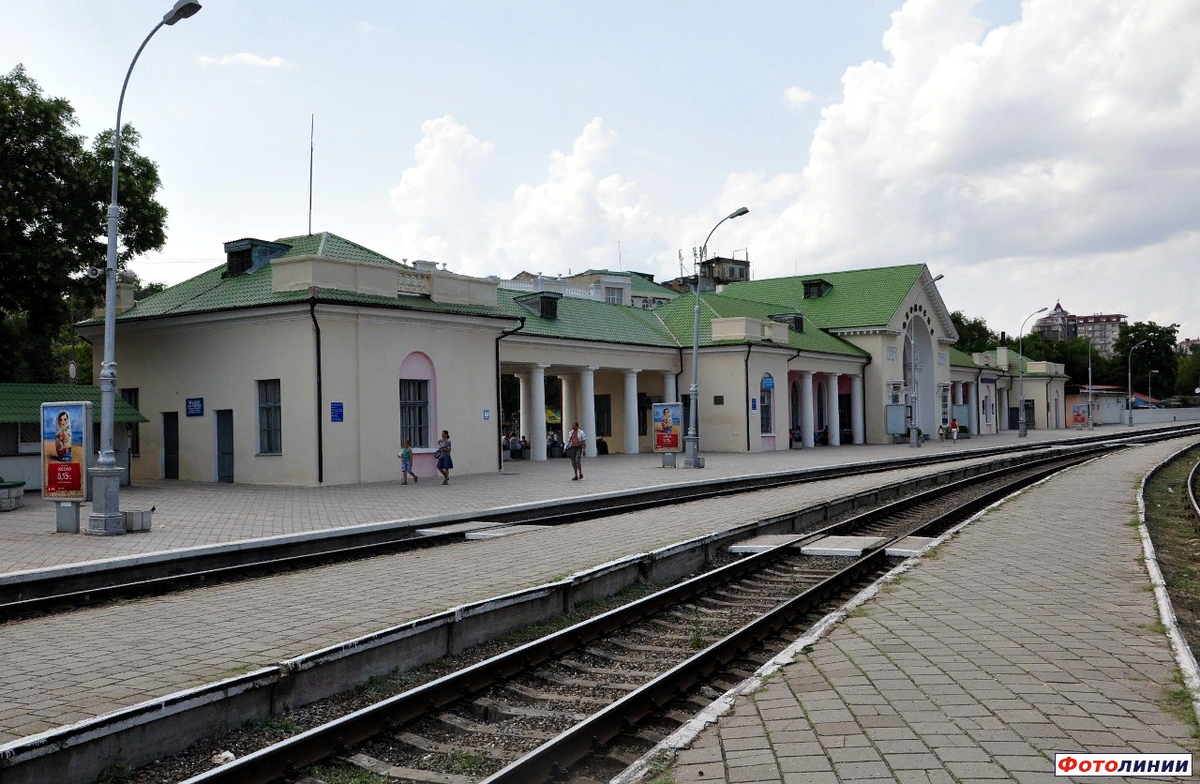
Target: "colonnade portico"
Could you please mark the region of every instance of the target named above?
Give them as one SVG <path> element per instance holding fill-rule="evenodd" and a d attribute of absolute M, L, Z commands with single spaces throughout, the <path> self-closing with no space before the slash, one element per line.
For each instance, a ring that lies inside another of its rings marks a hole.
<path fill-rule="evenodd" d="M 658 381 L 652 374 L 661 374 L 662 399 L 667 402 L 678 402 L 676 370 L 646 370 L 642 368 L 602 368 L 596 365 L 568 366 L 523 362 L 512 364 L 505 372 L 515 376 L 519 383 L 520 415 L 520 433 L 529 439 L 531 459 L 538 461 L 547 460 L 547 427 L 543 413 L 546 409 L 545 379 L 547 375 L 557 376 L 561 385 L 562 438 L 566 438 L 573 423 L 577 421 L 586 435 L 585 456 L 597 456 L 597 430 L 596 403 L 597 373 L 604 371 L 602 391 L 611 398 L 611 414 L 620 418 L 612 422 L 612 434 L 620 439 L 619 447 L 609 440 L 610 447 L 628 454 L 637 454 L 640 450 L 639 439 L 640 417 L 647 415 L 639 406 L 639 379 L 643 380 L 654 396 L 658 397 Z M 614 386 L 619 373 L 619 385 Z"/>
<path fill-rule="evenodd" d="M 864 381 L 862 373 L 823 372 L 808 370 L 798 370 L 798 377 L 791 382 L 799 385 L 800 394 L 798 402 L 800 439 L 802 447 L 809 448 L 815 446 L 817 427 L 817 404 L 816 385 L 824 385 L 823 415 L 826 435 L 825 443 L 831 446 L 841 446 L 841 402 L 838 396 L 841 376 L 849 376 L 850 407 L 849 411 L 851 442 L 857 444 L 865 444 Z M 789 421 L 795 422 L 797 418 L 793 415 Z"/>

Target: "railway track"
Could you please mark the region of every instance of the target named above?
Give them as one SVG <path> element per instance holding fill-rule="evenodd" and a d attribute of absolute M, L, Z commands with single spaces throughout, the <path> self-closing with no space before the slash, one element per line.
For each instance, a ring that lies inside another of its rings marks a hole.
<path fill-rule="evenodd" d="M 189 784 L 224 782 L 272 782 L 294 777 L 300 768 L 333 758 L 400 780 L 454 784 L 560 781 L 590 782 L 613 775 L 688 718 L 697 707 L 747 676 L 809 625 L 891 567 L 888 546 L 909 535 L 937 535 L 1007 494 L 1114 447 L 1098 447 L 1081 453 L 1044 458 L 917 493 L 799 536 L 798 541 L 758 553 L 393 697 L 189 780 Z M 827 535 L 867 535 L 884 539 L 857 557 L 807 557 L 800 548 Z"/>
<path fill-rule="evenodd" d="M 0 622 L 124 599 L 159 595 L 176 591 L 448 544 L 463 540 L 462 532 L 422 536 L 415 534 L 416 525 L 366 526 L 346 531 L 229 547 L 215 547 L 182 556 L 141 558 L 118 566 L 48 570 L 46 575 L 0 580 Z M 439 519 L 437 526 L 469 521 L 517 524 L 557 525 L 726 495 L 922 465 L 935 465 L 967 458 L 1046 450 L 1047 445 L 1020 446 L 854 464 L 635 491 L 601 499 L 588 498 Z M 1072 440 L 1072 445 L 1155 440 L 1200 432 L 1200 426 L 1188 425 L 1121 437 L 1096 436 Z"/>
<path fill-rule="evenodd" d="M 1195 464 L 1189 474 L 1187 484 L 1190 504 L 1193 512 L 1200 519 L 1200 460 Z"/>

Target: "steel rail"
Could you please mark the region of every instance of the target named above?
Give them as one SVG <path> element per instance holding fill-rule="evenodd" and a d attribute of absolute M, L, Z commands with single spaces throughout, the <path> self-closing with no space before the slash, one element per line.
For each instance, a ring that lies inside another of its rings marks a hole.
<path fill-rule="evenodd" d="M 63 574 L 58 572 L 40 579 L 0 581 L 0 622 L 23 616 L 85 606 L 115 599 L 155 595 L 186 588 L 371 557 L 462 540 L 461 533 L 441 538 L 411 536 L 417 526 L 447 525 L 469 521 L 557 525 L 739 493 L 913 467 L 1046 449 L 1079 447 L 1098 442 L 1161 440 L 1200 431 L 1200 425 L 1185 425 L 1112 438 L 1101 435 L 1052 443 L 1030 444 L 827 467 L 645 490 L 510 509 L 450 516 L 433 523 L 412 523 L 332 534 L 317 531 L 311 536 L 280 543 L 267 541 L 223 550 Z"/>
<path fill-rule="evenodd" d="M 833 591 L 835 586 L 875 566 L 886 557 L 886 549 L 904 536 L 892 538 L 841 572 L 783 604 L 648 683 L 483 780 L 480 784 L 538 784 L 551 780 L 618 735 L 631 721 L 636 724 L 655 708 L 659 708 L 720 666 L 729 662 L 783 627 L 816 604 L 814 594 L 822 599 Z M 1000 498 L 1091 457 L 1081 456 L 1062 460 L 1068 464 L 1048 468 L 971 499 L 922 526 L 919 531 L 947 526 L 981 510 Z"/>
<path fill-rule="evenodd" d="M 1192 509 L 1197 518 L 1200 518 L 1200 502 L 1197 497 L 1197 483 L 1200 482 L 1200 460 L 1199 458 L 1189 473 L 1187 482 L 1188 490 L 1188 494 Z"/>
<path fill-rule="evenodd" d="M 268 782 L 296 774 L 297 770 L 346 751 L 354 745 L 484 689 L 632 623 L 760 569 L 789 553 L 789 544 L 744 558 L 674 586 L 395 696 L 189 779 L 187 784 L 224 784 L 228 782 Z M 622 729 L 627 716 L 642 716 L 648 705 L 659 704 L 775 631 L 801 612 L 806 612 L 845 583 L 874 568 L 886 557 L 886 543 L 854 564 L 808 590 L 681 664 L 497 773 L 495 781 L 536 782 L 557 768 L 574 763 L 597 742 L 606 742 Z M 885 506 L 894 512 L 902 511 L 935 493 L 944 493 L 1006 473 L 1029 469 L 1028 464 L 1019 464 L 899 499 Z M 1066 466 L 1046 466 L 999 489 L 973 497 L 954 510 L 965 516 L 991 503 L 994 496 L 1012 492 L 1015 486 L 1025 486 Z M 810 541 L 879 513 L 877 509 L 804 535 L 798 542 Z M 1038 462 L 1075 463 L 1090 459 L 1094 452 L 1118 448 L 1109 446 Z M 551 755 L 540 761 L 524 761 L 538 754 Z M 934 519 L 947 520 L 951 512 Z"/>

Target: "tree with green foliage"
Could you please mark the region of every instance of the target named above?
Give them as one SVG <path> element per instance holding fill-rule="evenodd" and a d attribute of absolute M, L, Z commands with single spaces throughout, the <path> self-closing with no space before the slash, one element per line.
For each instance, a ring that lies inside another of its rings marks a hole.
<path fill-rule="evenodd" d="M 0 365 L 0 381 L 50 382 L 60 376 L 53 351 L 64 329 L 69 327 L 73 303 L 77 314 L 85 313 L 103 299 L 103 279 L 91 280 L 82 274 L 88 266 L 102 268 L 106 265 L 107 203 L 110 195 L 113 133 L 105 130 L 88 145 L 84 137 L 72 131 L 78 123 L 71 105 L 65 99 L 47 97 L 19 65 L 0 79 L 0 281 L 0 343 L 11 348 L 10 360 Z M 120 263 L 147 251 L 161 248 L 165 240 L 166 209 L 155 198 L 161 185 L 156 164 L 137 152 L 139 136 L 132 126 L 123 126 L 120 184 Z"/>
<path fill-rule="evenodd" d="M 955 347 L 969 354 L 976 352 L 983 352 L 997 345 L 999 341 L 999 336 L 988 328 L 986 321 L 982 318 L 967 318 L 962 311 L 953 311 L 950 316 L 952 322 L 959 336 Z"/>
<path fill-rule="evenodd" d="M 1153 385 L 1161 394 L 1169 394 L 1175 390 L 1178 361 L 1176 355 L 1178 324 L 1160 325 L 1153 322 L 1137 322 L 1123 327 L 1113 346 L 1113 367 L 1119 370 L 1120 383 L 1127 383 L 1131 348 L 1143 340 L 1148 342 L 1132 353 L 1132 382 L 1134 392 L 1146 393 L 1150 370 L 1158 370 Z"/>
<path fill-rule="evenodd" d="M 1200 387 L 1200 345 L 1193 345 L 1187 350 L 1179 352 L 1177 359 L 1175 394 L 1187 401 L 1185 405 L 1189 404 L 1196 399 L 1196 389 Z"/>

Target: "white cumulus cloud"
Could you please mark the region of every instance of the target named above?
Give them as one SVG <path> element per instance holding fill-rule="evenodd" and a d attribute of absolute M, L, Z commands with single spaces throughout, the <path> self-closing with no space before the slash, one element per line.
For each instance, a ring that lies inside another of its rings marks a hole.
<path fill-rule="evenodd" d="M 997 329 L 1021 319 L 1017 312 L 1062 297 L 1064 306 L 1083 312 L 1121 310 L 1137 320 L 1161 312 L 1163 286 L 1120 278 L 1119 265 L 1162 259 L 1155 267 L 1168 279 L 1191 279 L 1181 248 L 1192 247 L 1200 226 L 1200 158 L 1194 144 L 1200 121 L 1200 6 L 1186 0 L 1025 0 L 1018 22 L 989 30 L 962 0 L 911 0 L 895 13 L 883 40 L 889 62 L 868 62 L 846 69 L 840 102 L 824 107 L 794 199 L 758 225 L 751 238 L 760 277 L 792 273 L 796 258 L 809 270 L 921 261 L 948 275 L 941 288 L 960 296 L 955 305 L 998 320 Z M 720 204 L 731 204 L 743 198 L 744 182 L 731 176 Z M 1200 287 L 1191 287 L 1183 302 L 1194 314 L 1200 302 Z M 971 266 L 983 266 L 996 272 L 981 286 Z"/>
<path fill-rule="evenodd" d="M 237 53 L 225 55 L 219 58 L 204 56 L 198 57 L 198 62 L 203 65 L 232 66 L 246 66 L 268 68 L 275 68 L 290 67 L 294 64 L 279 56 L 265 57 L 251 53 Z"/>
<path fill-rule="evenodd" d="M 813 100 L 815 96 L 812 92 L 796 86 L 790 86 L 784 92 L 784 96 L 788 103 L 793 107 L 799 107 Z"/>

